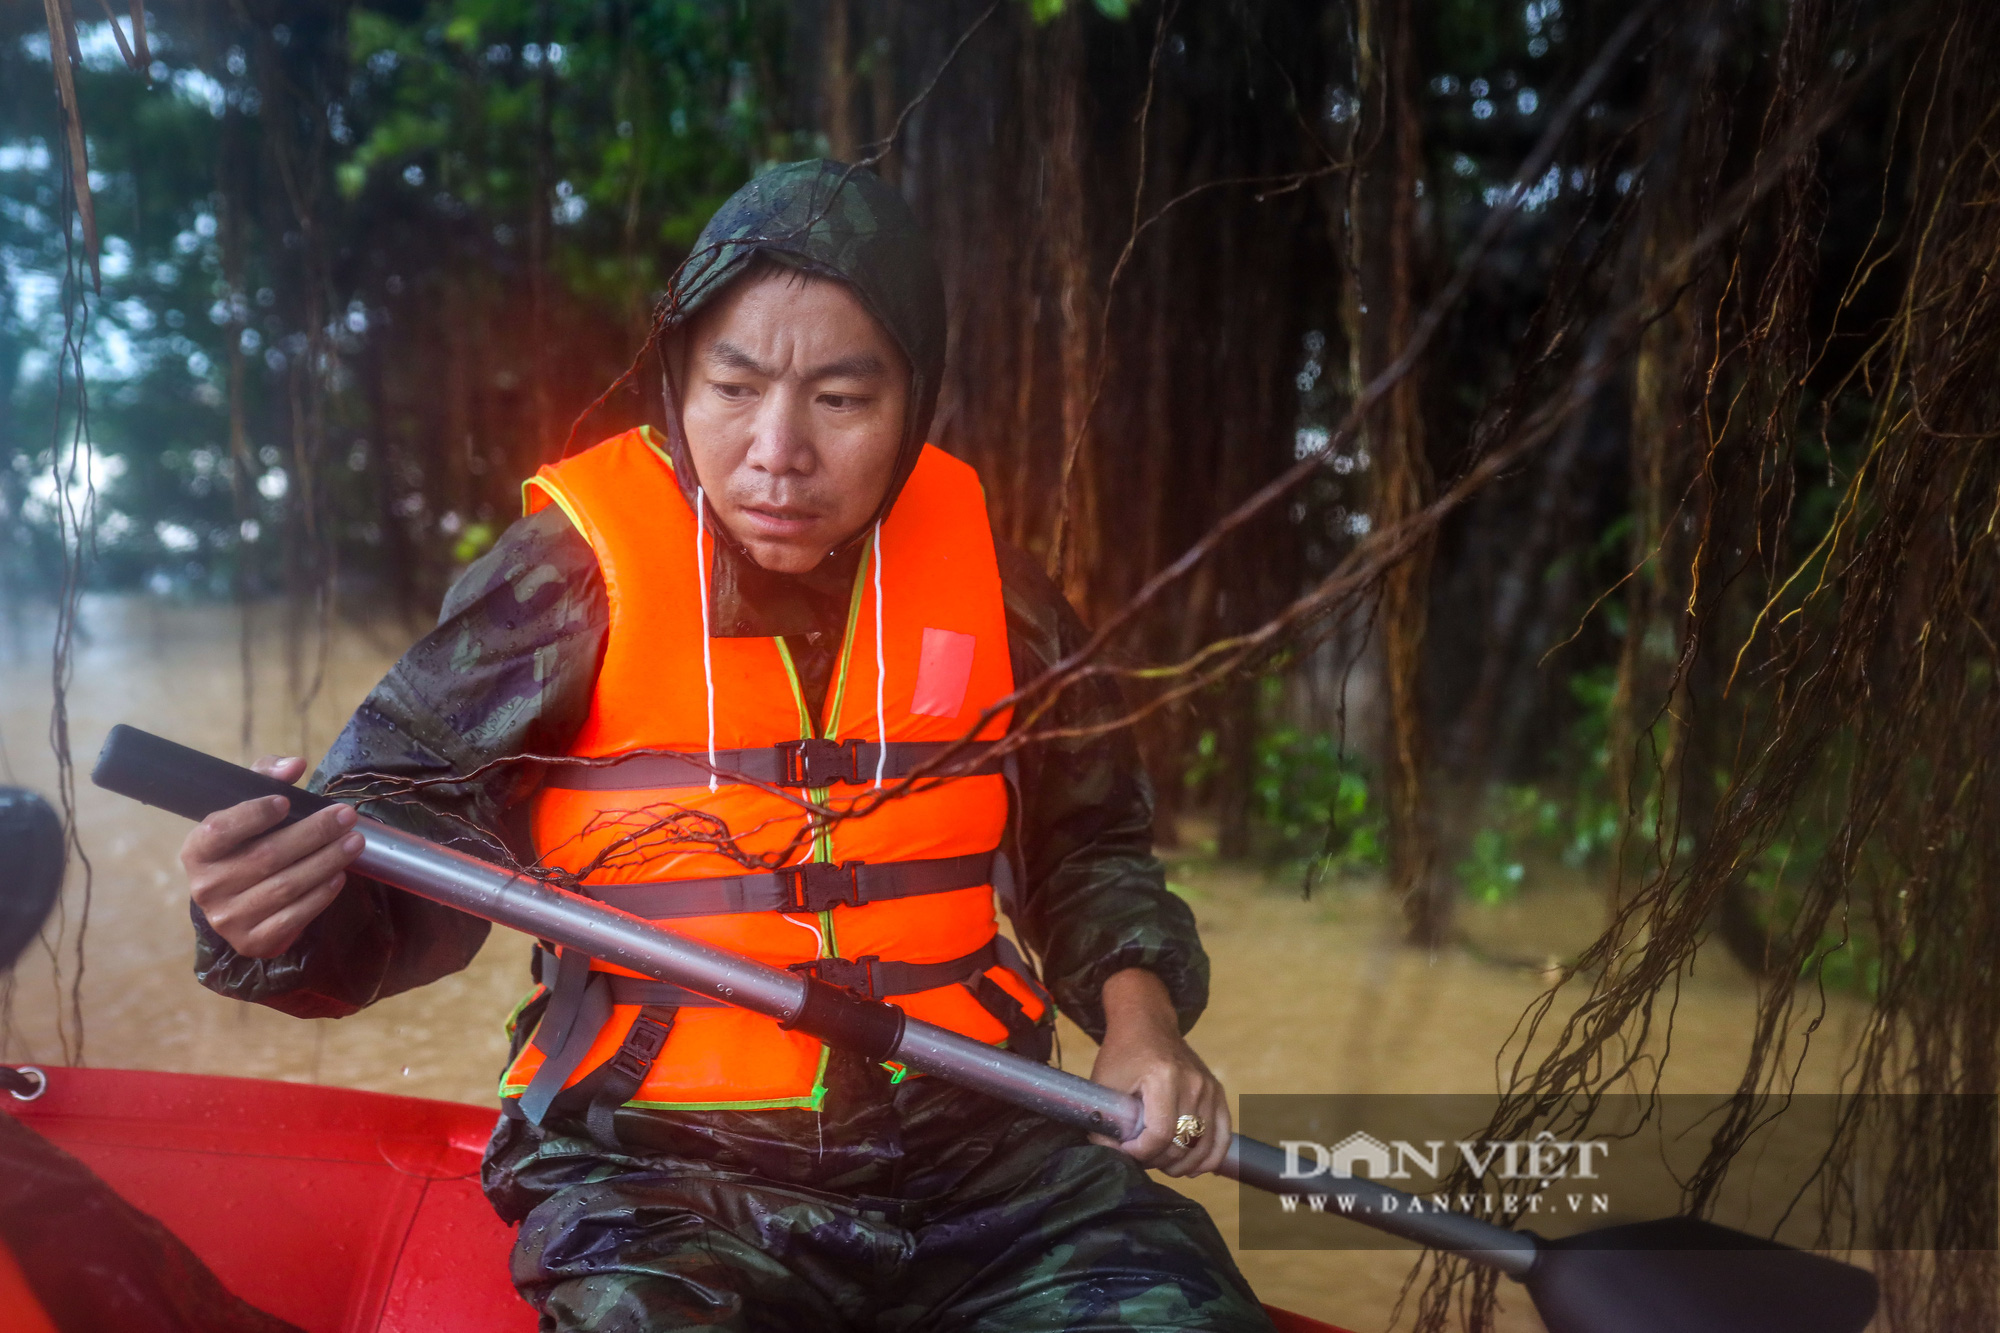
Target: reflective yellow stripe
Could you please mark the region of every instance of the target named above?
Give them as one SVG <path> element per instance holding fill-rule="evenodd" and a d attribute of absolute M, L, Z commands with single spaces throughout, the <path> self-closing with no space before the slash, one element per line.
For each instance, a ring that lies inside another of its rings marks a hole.
<path fill-rule="evenodd" d="M 638 427 L 638 434 L 642 443 L 667 466 L 670 472 L 675 470 L 672 460 L 665 448 L 666 442 L 659 432 L 649 425 Z"/>
<path fill-rule="evenodd" d="M 558 485 L 548 478 L 533 476 L 522 482 L 523 509 L 524 515 L 529 512 L 527 505 L 528 490 L 532 486 L 542 491 L 561 508 L 578 532 L 588 541 L 590 534 L 574 502 Z"/>

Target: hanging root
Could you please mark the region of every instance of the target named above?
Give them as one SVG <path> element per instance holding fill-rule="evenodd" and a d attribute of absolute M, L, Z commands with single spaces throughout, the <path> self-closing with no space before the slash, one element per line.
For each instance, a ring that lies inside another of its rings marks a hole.
<path fill-rule="evenodd" d="M 1625 796 L 1655 813 L 1653 844 L 1621 865 L 1629 880 L 1609 929 L 1523 1018 L 1500 1070 L 1505 1096 L 1487 1132 L 1500 1139 L 1584 1129 L 1596 1097 L 1619 1086 L 1656 1089 L 1671 1046 L 1671 1001 L 1727 903 L 1759 917 L 1761 991 L 1752 1047 L 1729 1111 L 1713 1127 L 1706 1161 L 1685 1185 L 1685 1207 L 1704 1211 L 1755 1131 L 1782 1110 L 1824 1010 L 1828 968 L 1856 959 L 1874 1008 L 1845 1076 L 1846 1094 L 1999 1091 L 2000 989 L 1992 959 L 2000 956 L 2000 781 L 1990 749 L 2000 730 L 2000 464 L 1993 447 L 2000 416 L 2000 292 L 1991 278 L 2000 243 L 2000 115 L 1989 91 L 2000 21 L 1987 7 L 1950 1 L 1928 6 L 1893 66 L 1882 124 L 1901 179 L 1884 183 L 1883 218 L 1857 260 L 1831 330 L 1809 301 L 1827 223 L 1812 152 L 1782 165 L 1787 179 L 1709 271 L 1684 274 L 1682 299 L 1703 301 L 1687 382 L 1699 427 L 1697 465 L 1673 478 L 1650 550 L 1662 591 L 1650 609 L 1675 644 L 1663 676 L 1631 673 L 1639 733 L 1670 737 Z M 1823 1168 L 1825 1244 L 1875 1250 L 1889 1329 L 1987 1329 L 2000 1320 L 1991 1209 L 1972 1205 L 1996 1175 L 1991 1136 L 1945 1122 L 1934 1100 L 1895 1095 L 1852 1104 Z M 1760 159 L 1769 166 L 1772 129 L 1809 101 L 1811 82 L 1868 50 L 1845 5 L 1802 0 L 1791 8 Z M 1490 1321 L 1494 1289 L 1457 1261 L 1437 1260 L 1422 1283 L 1418 1328 Z M 1897 1144 L 1883 1197 L 1857 1202 L 1839 1189 L 1863 1142 Z M 1791 874 L 1783 894 L 1757 900 L 1752 880 L 1783 853 Z M 1802 513 L 1799 489 L 1819 481 L 1832 512 Z M 1726 108 L 1692 107 L 1689 139 Z"/>

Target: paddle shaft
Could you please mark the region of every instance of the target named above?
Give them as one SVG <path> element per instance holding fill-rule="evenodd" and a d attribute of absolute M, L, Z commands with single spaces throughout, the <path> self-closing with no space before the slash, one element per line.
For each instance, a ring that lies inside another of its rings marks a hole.
<path fill-rule="evenodd" d="M 1130 1139 L 1143 1125 L 1139 1098 L 904 1015 L 892 1006 L 853 998 L 819 982 L 680 935 L 614 908 L 363 817 L 357 825 L 367 844 L 352 864 L 356 873 L 614 965 L 764 1014 L 839 1045 L 964 1086 L 1094 1133 Z M 285 822 L 301 819 L 333 802 L 128 726 L 114 727 L 92 776 L 97 785 L 194 820 L 264 794 L 283 794 L 293 802 Z M 1358 1176 L 1340 1183 L 1364 1210 L 1341 1213 L 1351 1220 L 1439 1249 L 1449 1250 L 1518 1278 L 1532 1267 L 1538 1251 L 1535 1237 L 1451 1212 L 1409 1209 L 1416 1197 Z M 1271 1145 L 1236 1134 L 1221 1172 L 1270 1193 L 1296 1192 L 1296 1183 L 1283 1178 L 1284 1152 Z"/>

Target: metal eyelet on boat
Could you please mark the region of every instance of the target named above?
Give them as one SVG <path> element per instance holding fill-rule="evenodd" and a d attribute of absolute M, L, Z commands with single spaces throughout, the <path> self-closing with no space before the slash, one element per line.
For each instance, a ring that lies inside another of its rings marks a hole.
<path fill-rule="evenodd" d="M 30 1066 L 10 1067 L 9 1072 L 33 1079 L 33 1089 L 25 1092 L 14 1088 L 9 1080 L 8 1092 L 16 1101 L 29 1102 L 37 1100 L 48 1090 L 49 1080 L 45 1072 L 41 1068 Z"/>

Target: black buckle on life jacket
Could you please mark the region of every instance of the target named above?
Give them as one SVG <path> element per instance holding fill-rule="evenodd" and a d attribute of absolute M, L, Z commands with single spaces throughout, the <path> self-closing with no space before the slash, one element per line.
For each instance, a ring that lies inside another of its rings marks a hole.
<path fill-rule="evenodd" d="M 662 1049 L 670 1031 L 670 1025 L 642 1014 L 634 1022 L 619 1050 L 608 1063 L 612 1069 L 632 1080 L 634 1088 L 644 1080 Z"/>
<path fill-rule="evenodd" d="M 797 787 L 822 787 L 838 782 L 851 784 L 860 782 L 859 740 L 840 742 L 822 738 L 782 742 L 773 747 L 780 753 L 783 772 L 777 785 Z"/>
<path fill-rule="evenodd" d="M 838 957 L 815 959 L 790 965 L 788 970 L 803 974 L 838 988 L 847 990 L 862 998 L 872 1000 L 880 998 L 883 981 L 878 970 L 881 961 L 878 955 L 867 955 L 853 960 Z"/>
<path fill-rule="evenodd" d="M 843 863 L 815 862 L 780 868 L 777 872 L 790 896 L 790 904 L 778 910 L 821 912 L 837 905 L 858 906 L 862 904 L 857 872 L 863 862 L 848 861 Z"/>

